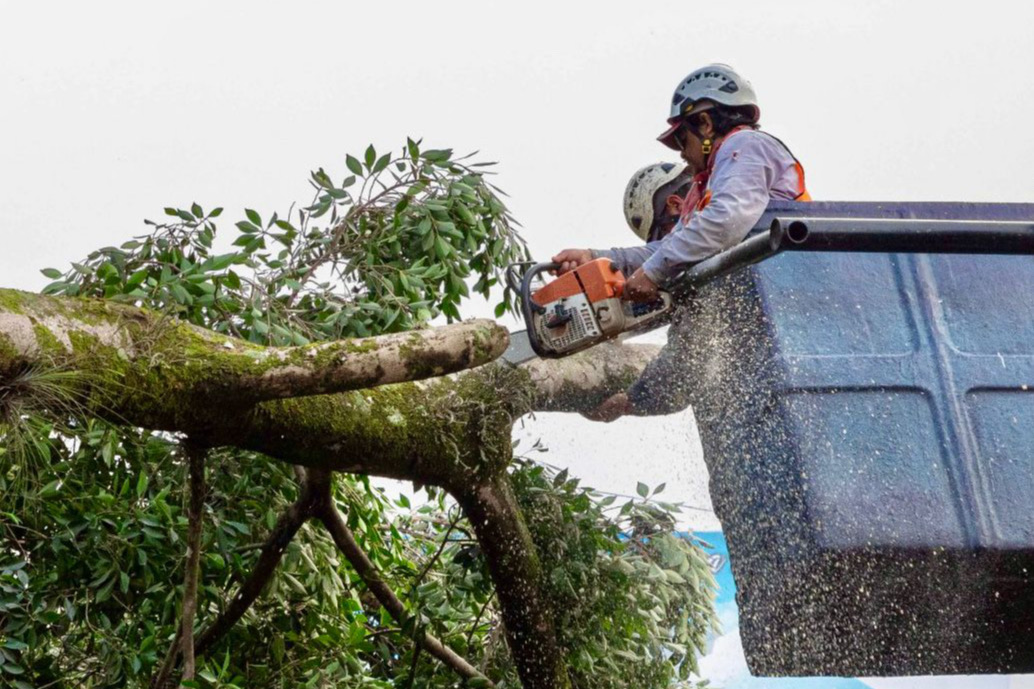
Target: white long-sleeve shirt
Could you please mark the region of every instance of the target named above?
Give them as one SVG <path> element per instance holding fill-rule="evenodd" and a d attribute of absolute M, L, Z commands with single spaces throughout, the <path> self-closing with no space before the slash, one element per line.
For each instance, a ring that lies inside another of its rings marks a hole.
<path fill-rule="evenodd" d="M 718 149 L 707 188 L 712 196 L 708 205 L 692 214 L 687 225 L 679 221 L 670 234 L 661 240 L 642 246 L 593 251 L 594 256 L 610 258 L 629 277 L 639 266 L 654 283 L 661 284 L 688 265 L 705 259 L 742 241 L 759 219 L 770 201 L 774 199 L 793 200 L 804 190 L 797 162 L 789 151 L 776 139 L 758 130 L 742 130 L 729 136 Z"/>

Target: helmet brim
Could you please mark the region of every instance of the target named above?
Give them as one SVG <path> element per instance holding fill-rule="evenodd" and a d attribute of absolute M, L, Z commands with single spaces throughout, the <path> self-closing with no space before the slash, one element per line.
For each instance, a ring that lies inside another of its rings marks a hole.
<path fill-rule="evenodd" d="M 676 134 L 682 125 L 681 119 L 674 122 L 667 130 L 657 137 L 657 140 L 669 148 L 676 151 L 681 151 L 681 150 L 676 141 Z"/>

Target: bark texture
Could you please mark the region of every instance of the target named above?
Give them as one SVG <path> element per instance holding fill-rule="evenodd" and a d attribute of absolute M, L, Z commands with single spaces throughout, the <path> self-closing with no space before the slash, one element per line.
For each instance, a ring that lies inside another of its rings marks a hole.
<path fill-rule="evenodd" d="M 506 330 L 490 320 L 474 320 L 433 329 L 291 347 L 264 347 L 229 337 L 130 306 L 94 299 L 74 299 L 42 296 L 0 288 L 0 373 L 39 359 L 76 365 L 87 362 L 130 377 L 135 382 L 165 385 L 175 401 L 191 399 L 197 404 L 228 404 L 233 407 L 244 407 L 268 400 L 326 394 L 435 377 L 485 364 L 499 356 L 509 343 Z"/>
<path fill-rule="evenodd" d="M 552 614 L 540 586 L 542 574 L 535 548 L 506 475 L 502 475 L 454 494 L 470 520 L 488 563 L 502 611 L 509 646 L 525 689 L 569 689 L 570 681 L 554 630 Z"/>

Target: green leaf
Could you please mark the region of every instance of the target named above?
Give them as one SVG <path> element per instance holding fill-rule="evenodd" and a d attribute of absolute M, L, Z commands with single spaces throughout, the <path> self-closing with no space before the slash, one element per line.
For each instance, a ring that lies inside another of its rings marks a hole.
<path fill-rule="evenodd" d="M 201 220 L 204 216 L 203 210 L 201 206 L 195 202 L 191 206 L 191 211 L 194 217 Z"/>
<path fill-rule="evenodd" d="M 61 479 L 55 479 L 46 484 L 38 493 L 39 497 L 44 498 L 48 498 L 56 496 L 59 493 L 62 483 Z"/>
<path fill-rule="evenodd" d="M 330 190 L 335 188 L 330 178 L 322 167 L 312 173 L 312 178 L 321 188 Z"/>
<path fill-rule="evenodd" d="M 146 268 L 134 272 L 128 279 L 125 286 L 127 291 L 130 291 L 142 284 L 147 277 L 149 272 Z"/>
<path fill-rule="evenodd" d="M 58 270 L 53 268 L 46 268 L 40 271 L 44 276 L 52 280 L 58 279 L 62 277 L 62 273 Z"/>
<path fill-rule="evenodd" d="M 137 497 L 142 497 L 146 493 L 149 482 L 149 478 L 145 472 L 141 471 L 138 477 L 136 488 Z"/>
<path fill-rule="evenodd" d="M 191 296 L 181 284 L 174 283 L 170 286 L 170 290 L 174 298 L 181 304 L 189 305 L 193 300 Z"/>
<path fill-rule="evenodd" d="M 248 234 L 252 234 L 260 232 L 260 228 L 254 224 L 250 222 L 246 221 L 240 221 L 235 224 L 241 231 Z"/>
<path fill-rule="evenodd" d="M 426 161 L 434 163 L 443 163 L 448 161 L 452 155 L 452 149 L 429 149 L 431 150 L 424 151 L 421 156 Z"/>
<path fill-rule="evenodd" d="M 569 469 L 565 469 L 560 472 L 554 477 L 553 484 L 554 487 L 558 488 L 564 484 L 567 480 L 569 473 Z"/>
<path fill-rule="evenodd" d="M 640 496 L 644 498 L 648 497 L 650 491 L 649 486 L 641 482 L 637 482 L 637 492 Z"/>
<path fill-rule="evenodd" d="M 256 226 L 261 227 L 262 223 L 261 216 L 255 211 L 251 209 L 245 209 L 246 217 Z"/>
<path fill-rule="evenodd" d="M 660 493 L 665 489 L 666 485 L 666 483 L 662 483 L 655 487 L 653 491 L 653 495 L 656 495 Z"/>
<path fill-rule="evenodd" d="M 354 157 L 350 155 L 346 155 L 346 165 L 349 170 L 354 174 L 359 176 L 363 175 L 363 170 L 362 165 L 359 160 Z"/>
<path fill-rule="evenodd" d="M 372 169 L 376 159 L 376 152 L 372 144 L 368 146 L 365 152 L 365 164 L 368 169 Z"/>
<path fill-rule="evenodd" d="M 391 158 L 391 153 L 385 154 L 379 158 L 373 167 L 373 172 L 378 173 L 382 171 L 387 167 L 390 162 Z"/>

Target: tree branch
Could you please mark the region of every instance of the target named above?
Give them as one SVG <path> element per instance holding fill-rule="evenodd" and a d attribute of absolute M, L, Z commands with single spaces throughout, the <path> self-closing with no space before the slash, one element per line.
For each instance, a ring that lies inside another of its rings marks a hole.
<path fill-rule="evenodd" d="M 0 289 L 0 378 L 19 367 L 40 361 L 82 364 L 84 360 L 133 377 L 150 378 L 150 387 L 160 384 L 179 403 L 190 397 L 194 403 L 224 403 L 240 409 L 266 400 L 327 394 L 434 377 L 475 367 L 496 359 L 509 343 L 505 329 L 489 320 L 474 320 L 436 328 L 374 337 L 318 343 L 299 347 L 264 347 L 186 324 L 143 309 L 101 300 L 52 297 Z"/>
<path fill-rule="evenodd" d="M 608 397 L 629 387 L 638 377 L 649 362 L 656 356 L 661 347 L 644 344 L 627 344 L 611 341 L 573 355 L 559 359 L 534 359 L 522 366 L 530 376 L 535 395 L 533 406 L 536 411 L 582 412 L 592 410 Z"/>
<path fill-rule="evenodd" d="M 288 545 L 301 527 L 313 514 L 315 501 L 319 496 L 311 490 L 309 478 L 304 476 L 299 485 L 300 494 L 296 501 L 280 515 L 274 527 L 262 545 L 258 561 L 228 606 L 211 625 L 200 634 L 193 649 L 197 655 L 206 654 L 238 622 L 257 599 L 272 578 Z"/>
<path fill-rule="evenodd" d="M 188 496 L 187 501 L 188 531 L 186 540 L 187 550 L 184 569 L 184 590 L 179 628 L 159 671 L 150 686 L 160 688 L 167 687 L 171 680 L 179 657 L 183 659 L 182 681 L 192 681 L 196 675 L 193 628 L 196 611 L 203 524 L 203 512 L 206 488 L 204 472 L 207 449 L 188 440 L 181 444 L 188 464 Z"/>
<path fill-rule="evenodd" d="M 654 350 L 624 345 L 601 346 L 566 359 L 533 362 L 523 369 L 501 364 L 422 383 L 400 383 L 369 390 L 268 401 L 249 407 L 236 402 L 221 402 L 224 392 L 243 389 L 236 381 L 252 375 L 225 362 L 258 357 L 272 351 L 181 324 L 157 324 L 155 315 L 135 308 L 97 300 L 42 297 L 0 289 L 0 386 L 22 366 L 45 363 L 64 365 L 81 373 L 74 392 L 81 411 L 117 423 L 188 434 L 212 445 L 229 445 L 262 452 L 292 463 L 332 470 L 383 476 L 442 486 L 471 485 L 504 471 L 510 460 L 510 434 L 513 420 L 533 409 L 576 411 L 591 408 L 609 394 L 630 384 Z M 488 329 L 493 348 L 470 358 L 432 348 L 423 353 L 444 356 L 451 364 L 473 364 L 494 355 L 498 325 L 473 322 L 461 326 Z M 409 372 L 431 375 L 443 368 Z M 245 349 L 231 354 L 226 345 Z M 343 345 L 373 341 L 355 340 Z"/>
<path fill-rule="evenodd" d="M 338 548 L 345 556 L 368 588 L 399 625 L 405 628 L 410 616 L 402 602 L 381 578 L 375 566 L 359 545 L 344 519 L 334 504 L 329 481 L 319 490 L 325 490 L 316 515 L 324 524 Z M 425 632 L 417 639 L 418 647 L 423 649 L 466 679 L 478 678 L 489 682 L 489 686 L 494 686 L 490 681 L 467 661 L 434 636 Z"/>
<path fill-rule="evenodd" d="M 454 494 L 474 528 L 494 581 L 510 649 L 524 689 L 570 689 L 570 681 L 554 629 L 551 612 L 542 592 L 542 574 L 536 550 L 510 486 L 508 477 L 504 474 L 470 489 Z"/>
<path fill-rule="evenodd" d="M 205 459 L 208 449 L 194 445 L 189 441 L 183 444 L 189 467 L 189 494 L 187 552 L 181 627 L 181 653 L 183 657 L 183 681 L 194 680 L 196 670 L 195 663 L 193 626 L 196 612 L 203 524 L 203 514 L 205 495 Z"/>

